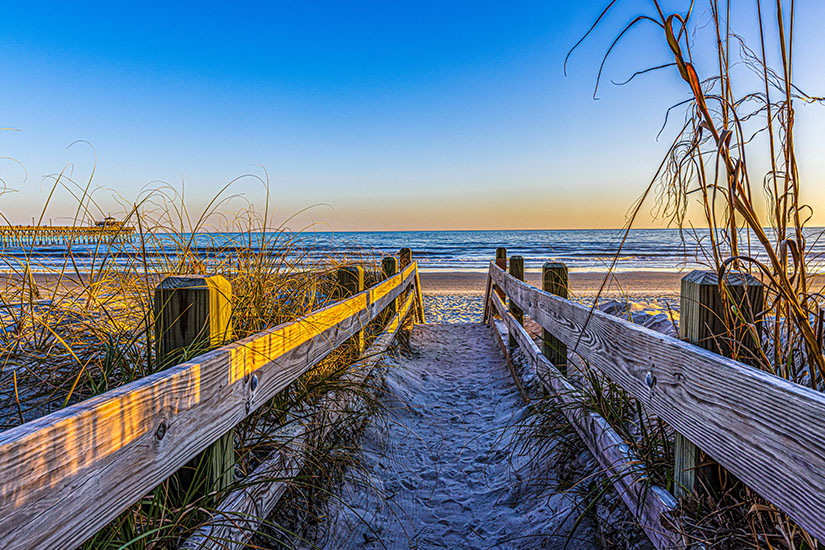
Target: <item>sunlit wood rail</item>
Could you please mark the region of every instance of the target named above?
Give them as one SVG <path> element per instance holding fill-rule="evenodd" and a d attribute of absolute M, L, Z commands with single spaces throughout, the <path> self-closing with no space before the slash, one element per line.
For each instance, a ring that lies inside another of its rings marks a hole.
<path fill-rule="evenodd" d="M 309 439 L 323 440 L 339 418 L 346 405 L 342 401 L 347 397 L 331 393 L 318 406 L 322 418 L 318 420 L 317 426 L 308 426 L 305 421 L 297 420 L 293 422 L 294 426 L 284 426 L 291 431 L 288 443 L 274 452 L 251 473 L 241 487 L 230 493 L 211 513 L 211 518 L 181 546 L 181 550 L 231 550 L 245 548 L 289 486 L 289 481 L 297 475 L 305 465 Z M 414 309 L 416 296 L 410 293 L 399 310 L 387 323 L 384 330 L 363 354 L 361 359 L 345 374 L 349 382 L 357 383 L 367 377 L 379 361 L 407 317 Z"/>
<path fill-rule="evenodd" d="M 571 354 L 590 364 L 637 399 L 652 414 L 656 415 L 819 540 L 825 540 L 825 395 L 683 341 L 634 324 L 530 286 L 490 262 L 485 318 L 498 311 L 523 350 L 536 366 L 537 372 L 556 398 L 566 403 L 574 394 L 565 378 L 541 353 L 493 290 L 499 290 L 538 324 L 569 348 Z M 624 487 L 627 476 L 620 469 L 613 482 L 654 543 L 660 548 L 672 548 L 679 542 L 674 533 L 662 528 L 667 511 L 675 502 L 659 491 L 641 492 L 632 486 L 645 482 L 638 474 L 630 476 L 631 486 Z M 611 436 L 601 439 L 607 432 L 601 421 L 580 411 L 566 414 L 603 465 L 632 461 L 624 444 Z"/>
<path fill-rule="evenodd" d="M 498 294 L 492 293 L 489 298 L 491 310 L 496 312 L 505 324 L 509 337 L 514 339 L 517 345 L 533 364 L 537 377 L 545 388 L 557 401 L 562 412 L 592 453 L 640 525 L 657 548 L 677 549 L 686 546 L 670 526 L 678 503 L 663 487 L 652 484 L 641 468 L 641 462 L 604 418 L 582 406 L 584 399 L 582 395 L 543 354 L 518 320 L 510 313 Z M 500 343 L 506 349 L 506 344 L 503 338 Z M 492 315 L 487 320 L 492 323 Z"/>
<path fill-rule="evenodd" d="M 135 232 L 135 227 L 119 224 L 106 224 L 108 225 L 81 227 L 77 226 L 44 226 L 32 225 L 0 226 L 0 248 L 16 247 L 81 244 L 91 244 L 102 242 L 124 241 L 132 238 Z"/>
<path fill-rule="evenodd" d="M 404 295 L 409 295 L 404 307 L 421 313 L 420 288 L 411 293 L 407 292 L 417 282 L 417 262 L 410 262 L 402 271 L 375 286 L 298 319 L 219 348 L 155 374 L 12 429 L 0 433 L 0 469 L 4 474 L 0 486 L 0 540 L 4 549 L 70 549 L 75 548 L 223 435 L 380 315 L 391 304 Z"/>

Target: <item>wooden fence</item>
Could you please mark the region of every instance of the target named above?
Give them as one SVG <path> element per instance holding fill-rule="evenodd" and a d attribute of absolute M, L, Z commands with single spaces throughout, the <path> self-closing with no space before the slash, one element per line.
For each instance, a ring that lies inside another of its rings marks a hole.
<path fill-rule="evenodd" d="M 411 308 L 423 321 L 417 264 L 410 261 L 400 272 L 373 287 L 296 320 L 224 346 L 147 377 L 7 431 L 0 434 L 0 528 L 2 547 L 10 550 L 39 548 L 74 549 L 226 433 L 233 427 L 366 326 L 402 298 L 406 299 L 377 343 L 387 343 Z M 242 514 L 250 510 L 263 510 L 260 501 L 272 487 L 234 494 L 218 508 Z"/>
<path fill-rule="evenodd" d="M 821 541 L 825 539 L 825 395 L 712 352 L 530 286 L 490 262 L 485 319 L 490 320 L 494 309 L 501 317 L 520 348 L 533 363 L 540 380 L 562 404 L 565 414 L 610 476 L 619 493 L 657 548 L 683 548 L 687 543 L 671 528 L 676 500 L 663 489 L 649 485 L 638 460 L 604 420 L 581 407 L 577 392 L 537 347 L 494 290 L 502 292 L 516 306 L 569 349 L 571 356 L 586 361 L 638 400 L 651 413 L 668 423 L 671 427 Z"/>

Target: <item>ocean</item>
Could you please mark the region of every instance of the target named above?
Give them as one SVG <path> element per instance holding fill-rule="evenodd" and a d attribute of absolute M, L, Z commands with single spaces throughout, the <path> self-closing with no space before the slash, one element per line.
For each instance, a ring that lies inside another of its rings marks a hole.
<path fill-rule="evenodd" d="M 465 231 L 416 231 L 312 232 L 278 235 L 277 240 L 292 240 L 294 256 L 302 258 L 303 263 L 311 263 L 319 258 L 358 249 L 376 257 L 397 253 L 400 248 L 410 247 L 422 270 L 431 271 L 443 270 L 482 271 L 494 257 L 496 247 L 505 246 L 509 255 L 522 255 L 527 269 L 538 269 L 546 261 L 562 261 L 575 270 L 603 271 L 608 268 L 617 252 L 624 233 L 614 229 L 577 229 L 573 230 Z M 699 230 L 698 236 L 704 243 L 698 246 L 695 237 L 681 234 L 677 229 L 633 229 L 618 256 L 616 267 L 617 271 L 684 271 L 709 265 L 702 251 L 708 237 L 708 230 Z M 66 246 L 51 245 L 23 249 L 14 247 L 0 249 L 0 270 L 16 269 L 29 255 L 36 269 L 55 269 L 70 260 Z M 239 240 L 236 233 L 210 233 L 191 236 L 193 243 L 206 255 L 219 256 L 236 253 L 235 249 L 227 251 L 224 247 Z M 824 228 L 810 228 L 806 233 L 812 271 L 822 271 L 825 243 L 821 237 Z M 83 270 L 103 260 L 105 247 L 96 251 L 96 245 L 75 245 L 70 249 L 73 260 Z M 128 263 L 140 244 L 136 241 L 119 245 L 120 251 L 113 247 L 105 256 L 107 262 Z M 156 235 L 155 243 L 146 245 L 147 255 L 159 258 L 176 248 L 170 236 Z M 253 235 L 250 248 L 257 251 L 257 235 Z"/>

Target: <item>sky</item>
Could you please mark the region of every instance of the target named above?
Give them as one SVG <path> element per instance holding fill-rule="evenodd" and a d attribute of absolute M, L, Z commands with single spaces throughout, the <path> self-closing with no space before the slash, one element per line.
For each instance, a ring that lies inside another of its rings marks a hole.
<path fill-rule="evenodd" d="M 229 216 L 249 202 L 262 210 L 265 199 L 263 180 L 268 181 L 274 217 L 294 228 L 311 227 L 320 230 L 525 229 L 618 227 L 655 172 L 672 134 L 656 139 L 668 107 L 686 97 L 686 89 L 673 70 L 646 75 L 627 86 L 611 85 L 637 70 L 670 61 L 665 42 L 654 28 L 642 28 L 620 44 L 608 62 L 597 100 L 592 97 L 599 64 L 612 39 L 645 4 L 627 1 L 603 21 L 597 32 L 572 54 L 565 75 L 564 58 L 600 12 L 603 2 L 541 1 L 513 2 L 268 2 L 14 3 L 5 7 L 0 23 L 0 129 L 0 176 L 14 192 L 0 195 L 0 212 L 16 224 L 40 215 L 51 188 L 50 177 L 63 171 L 81 186 L 92 177 L 101 214 L 116 214 L 163 181 L 184 194 L 187 205 L 196 213 L 233 180 L 227 193 L 243 195 L 220 207 Z M 808 203 L 825 207 L 825 155 L 821 155 L 824 106 L 802 106 L 798 116 L 800 164 L 809 182 Z M 797 73 L 802 84 L 825 96 L 821 64 L 825 51 L 817 26 L 825 11 L 819 0 L 799 1 Z M 57 224 L 74 216 L 76 201 L 62 189 L 50 200 L 45 216 Z M 645 209 L 639 224 L 657 226 Z M 752 14 L 746 9 L 737 16 L 746 21 Z"/>

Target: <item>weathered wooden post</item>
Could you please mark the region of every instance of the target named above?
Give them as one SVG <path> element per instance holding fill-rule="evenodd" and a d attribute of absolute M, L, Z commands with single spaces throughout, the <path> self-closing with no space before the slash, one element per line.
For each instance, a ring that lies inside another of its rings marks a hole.
<path fill-rule="evenodd" d="M 734 358 L 744 363 L 757 364 L 761 335 L 761 313 L 764 308 L 764 288 L 760 281 L 750 275 L 737 273 L 726 273 L 723 287 L 724 297 L 720 291 L 719 279 L 716 272 L 695 270 L 684 277 L 681 282 L 680 313 L 680 338 L 710 351 Z M 676 432 L 674 450 L 674 493 L 678 498 L 696 491 L 698 477 L 713 487 L 719 485 L 719 476 L 714 476 L 714 472 L 721 468 L 684 436 Z"/>
<path fill-rule="evenodd" d="M 498 247 L 496 250 L 495 262 L 496 266 L 506 272 L 507 270 L 507 249 L 504 247 Z M 496 291 L 503 302 L 506 298 L 504 292 L 501 288 L 496 287 Z"/>
<path fill-rule="evenodd" d="M 718 276 L 715 272 L 696 270 L 685 276 L 681 283 L 680 326 L 680 338 L 709 350 L 751 365 L 758 364 L 761 330 L 761 320 L 760 315 L 764 307 L 764 288 L 761 282 L 752 276 L 738 273 L 726 273 L 724 284 L 725 296 L 720 293 Z M 733 330 L 728 330 L 728 322 Z"/>
<path fill-rule="evenodd" d="M 507 251 L 506 247 L 498 247 L 496 249 L 495 264 L 500 268 L 505 271 L 507 270 Z"/>
<path fill-rule="evenodd" d="M 522 256 L 512 256 L 510 259 L 509 271 L 510 275 L 519 280 L 524 281 L 524 260 Z M 516 306 L 511 297 L 509 300 L 509 311 L 522 326 L 524 317 L 523 310 Z M 517 341 L 512 334 L 509 337 L 509 346 L 512 348 L 517 346 Z"/>
<path fill-rule="evenodd" d="M 398 273 L 398 261 L 395 257 L 389 256 L 382 259 L 382 270 L 385 281 Z M 393 317 L 397 311 L 398 305 L 398 299 L 391 302 L 385 310 L 381 318 L 381 326 L 384 327 L 389 319 Z"/>
<path fill-rule="evenodd" d="M 411 264 L 412 260 L 412 253 L 410 248 L 402 248 L 399 252 L 399 270 L 402 271 Z"/>
<path fill-rule="evenodd" d="M 360 266 L 349 266 L 337 269 L 337 283 L 334 296 L 336 300 L 341 300 L 354 295 L 364 290 L 364 269 Z M 356 358 L 361 356 L 364 350 L 364 333 L 363 327 L 352 336 L 351 340 L 354 344 Z"/>
<path fill-rule="evenodd" d="M 399 264 L 398 268 L 401 273 L 412 263 L 412 252 L 410 248 L 402 248 L 399 252 Z M 400 294 L 398 304 L 402 304 L 406 299 L 408 295 L 408 290 L 405 290 Z"/>
<path fill-rule="evenodd" d="M 542 268 L 542 288 L 545 292 L 568 299 L 568 268 L 564 263 L 558 262 L 546 262 Z M 545 329 L 542 329 L 543 333 L 542 338 L 542 351 L 545 356 L 563 375 L 567 376 L 567 346 Z"/>
<path fill-rule="evenodd" d="M 231 340 L 231 300 L 232 292 L 230 282 L 220 275 L 208 276 L 171 276 L 164 279 L 154 292 L 156 370 L 172 366 Z M 223 491 L 234 481 L 234 430 L 230 430 L 216 441 L 177 473 L 180 500 L 184 499 L 186 494 L 199 495 Z M 203 477 L 198 474 L 199 469 Z"/>
<path fill-rule="evenodd" d="M 161 368 L 165 368 L 201 353 L 211 348 L 221 345 L 231 338 L 231 326 L 230 321 L 232 292 L 230 283 L 222 275 L 206 276 L 169 276 L 162 281 L 155 291 L 154 298 L 156 348 L 158 364 Z"/>

